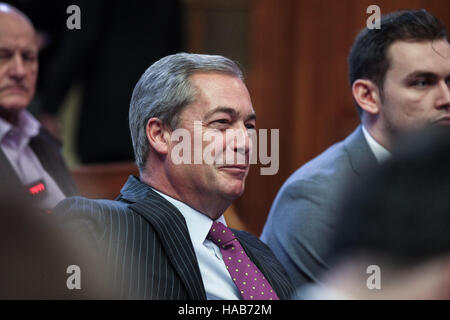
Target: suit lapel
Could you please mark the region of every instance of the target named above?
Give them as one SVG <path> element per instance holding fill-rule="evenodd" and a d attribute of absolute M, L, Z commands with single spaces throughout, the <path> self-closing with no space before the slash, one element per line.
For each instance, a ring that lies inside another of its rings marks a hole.
<path fill-rule="evenodd" d="M 1 148 L 0 149 L 0 178 L 2 183 L 6 184 L 1 186 L 3 187 L 15 190 L 19 189 L 23 189 L 26 190 L 20 179 L 16 173 L 15 170 L 11 164 Z"/>
<path fill-rule="evenodd" d="M 350 163 L 354 171 L 358 176 L 362 176 L 366 170 L 378 165 L 378 163 L 364 136 L 361 125 L 355 131 L 344 140 L 344 144 L 345 148 L 349 155 Z"/>
<path fill-rule="evenodd" d="M 153 226 L 159 237 L 166 253 L 186 288 L 191 299 L 199 300 L 206 299 L 206 295 L 197 260 L 184 217 L 173 205 L 156 193 L 148 186 L 142 183 L 136 177 L 130 177 L 121 191 L 121 198 L 132 203 L 128 206 L 144 218 Z"/>
<path fill-rule="evenodd" d="M 42 128 L 39 135 L 30 140 L 30 147 L 36 155 L 44 168 L 54 180 L 63 193 L 67 196 L 71 196 L 76 194 L 76 188 L 59 152 L 61 146 L 54 139 L 49 137 L 47 133 Z"/>

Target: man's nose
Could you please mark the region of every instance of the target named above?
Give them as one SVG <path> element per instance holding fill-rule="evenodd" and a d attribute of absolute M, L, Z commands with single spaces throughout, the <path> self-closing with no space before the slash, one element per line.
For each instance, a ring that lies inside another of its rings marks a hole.
<path fill-rule="evenodd" d="M 444 81 L 439 84 L 439 95 L 437 103 L 437 106 L 439 109 L 443 108 L 450 109 L 450 84 L 447 82 L 449 81 Z"/>
<path fill-rule="evenodd" d="M 20 80 L 25 76 L 26 72 L 24 62 L 22 56 L 19 54 L 15 54 L 12 58 L 10 62 L 9 71 L 9 75 L 13 78 L 17 80 Z"/>
<path fill-rule="evenodd" d="M 246 127 L 242 128 L 234 129 L 238 131 L 236 131 L 234 137 L 235 135 L 235 141 L 234 148 L 235 146 L 235 151 L 241 154 L 248 154 L 250 149 L 250 140 L 248 131 Z"/>

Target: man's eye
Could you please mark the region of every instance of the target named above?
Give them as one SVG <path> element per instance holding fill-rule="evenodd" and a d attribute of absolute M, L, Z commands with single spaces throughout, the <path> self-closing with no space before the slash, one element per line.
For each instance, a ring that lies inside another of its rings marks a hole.
<path fill-rule="evenodd" d="M 211 122 L 209 126 L 213 129 L 221 130 L 225 130 L 229 128 L 230 124 L 230 121 L 226 119 L 219 119 Z"/>
<path fill-rule="evenodd" d="M 416 81 L 415 84 L 415 86 L 420 87 L 425 87 L 427 85 L 427 81 L 423 80 L 419 80 L 421 81 Z"/>
<path fill-rule="evenodd" d="M 231 122 L 227 119 L 220 119 L 213 121 L 212 124 L 218 126 L 222 126 L 227 125 Z"/>
<path fill-rule="evenodd" d="M 8 52 L 2 51 L 0 51 L 0 59 L 7 59 L 11 58 L 12 55 Z"/>
<path fill-rule="evenodd" d="M 433 84 L 433 81 L 432 81 L 428 79 L 419 79 L 412 82 L 412 86 L 420 88 L 424 88 L 428 86 Z"/>
<path fill-rule="evenodd" d="M 248 129 L 256 129 L 256 126 L 252 124 L 247 124 L 246 127 Z"/>
<path fill-rule="evenodd" d="M 25 61 L 32 62 L 33 62 L 37 60 L 37 56 L 33 54 L 25 54 L 24 56 L 23 54 L 23 58 Z"/>

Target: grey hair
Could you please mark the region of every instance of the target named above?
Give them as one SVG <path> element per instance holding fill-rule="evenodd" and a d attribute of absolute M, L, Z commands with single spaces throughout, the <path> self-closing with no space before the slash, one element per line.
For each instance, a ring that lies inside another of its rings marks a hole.
<path fill-rule="evenodd" d="M 190 76 L 197 72 L 218 72 L 232 75 L 244 81 L 244 77 L 242 71 L 236 63 L 225 57 L 217 55 L 180 53 L 164 57 L 150 66 L 141 77 L 134 89 L 130 103 L 129 118 L 129 124 L 136 162 L 140 171 L 144 170 L 150 149 L 146 134 L 146 126 L 150 118 L 158 118 L 171 129 L 177 128 L 181 111 L 189 104 L 195 101 L 196 91 L 190 81 Z"/>

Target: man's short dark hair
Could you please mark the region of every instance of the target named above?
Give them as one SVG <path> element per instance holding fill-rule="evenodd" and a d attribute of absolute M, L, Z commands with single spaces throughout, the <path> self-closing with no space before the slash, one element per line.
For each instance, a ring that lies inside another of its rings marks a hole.
<path fill-rule="evenodd" d="M 350 86 L 358 79 L 367 79 L 373 81 L 378 87 L 382 95 L 385 76 L 390 64 L 387 54 L 389 46 L 396 41 L 412 41 L 416 42 L 425 41 L 430 41 L 447 38 L 447 32 L 443 23 L 424 9 L 419 10 L 404 10 L 391 13 L 381 17 L 381 29 L 371 29 L 365 28 L 357 36 L 348 56 L 349 74 Z M 361 116 L 362 110 L 360 106 L 356 104 L 358 111 Z"/>
<path fill-rule="evenodd" d="M 331 259 L 337 262 L 341 259 L 363 254 L 367 257 L 387 259 L 392 267 L 404 267 L 417 265 L 422 262 L 430 261 L 434 258 L 450 254 L 450 127 L 427 128 L 411 136 L 396 147 L 391 159 L 375 171 L 371 172 L 361 184 L 355 185 L 349 190 L 339 213 L 333 248 L 330 253 Z"/>

